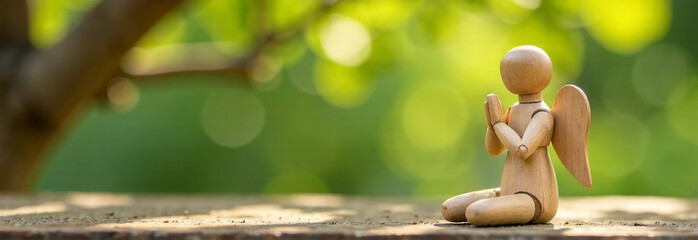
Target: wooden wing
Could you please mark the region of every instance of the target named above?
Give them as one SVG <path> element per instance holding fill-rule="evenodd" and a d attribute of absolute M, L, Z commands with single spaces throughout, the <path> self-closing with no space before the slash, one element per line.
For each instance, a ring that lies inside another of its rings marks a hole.
<path fill-rule="evenodd" d="M 590 121 L 590 106 L 587 98 L 583 91 L 578 87 L 573 85 L 564 85 L 558 92 L 553 106 L 551 111 L 554 118 L 554 127 L 552 139 L 552 144 L 560 160 L 567 169 L 581 184 L 587 188 L 592 188 L 592 182 L 587 151 L 587 138 Z"/>

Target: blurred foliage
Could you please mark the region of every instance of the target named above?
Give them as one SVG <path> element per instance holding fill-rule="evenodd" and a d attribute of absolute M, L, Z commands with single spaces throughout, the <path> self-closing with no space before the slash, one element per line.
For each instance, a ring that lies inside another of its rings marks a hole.
<path fill-rule="evenodd" d="M 551 106 L 558 88 L 570 82 L 581 86 L 589 97 L 593 115 L 588 142 L 594 189 L 586 190 L 566 172 L 550 147 L 562 195 L 630 194 L 698 197 L 698 123 L 697 25 L 697 1 L 635 0 L 616 1 L 520 0 L 422 1 L 414 0 L 357 0 L 340 3 L 331 13 L 311 23 L 302 35 L 267 49 L 251 70 L 252 84 L 243 79 L 221 79 L 213 76 L 183 77 L 160 82 L 118 84 L 111 104 L 96 103 L 81 116 L 51 154 L 37 190 L 160 192 L 224 192 L 247 193 L 326 192 L 369 195 L 449 195 L 498 186 L 505 156 L 491 157 L 485 153 L 483 103 L 487 93 L 497 93 L 505 105 L 513 104 L 517 97 L 507 92 L 499 77 L 499 60 L 511 48 L 520 45 L 537 45 L 549 53 L 555 67 L 553 80 L 543 95 Z M 138 45 L 139 50 L 162 49 L 181 43 L 215 43 L 215 53 L 234 59 L 253 49 L 256 37 L 270 31 L 285 31 L 320 6 L 319 0 L 221 1 L 192 1 L 162 20 Z M 93 4 L 93 0 L 70 1 L 34 0 L 31 37 L 42 48 L 57 42 Z M 151 56 L 166 60 L 177 55 L 164 53 Z"/>

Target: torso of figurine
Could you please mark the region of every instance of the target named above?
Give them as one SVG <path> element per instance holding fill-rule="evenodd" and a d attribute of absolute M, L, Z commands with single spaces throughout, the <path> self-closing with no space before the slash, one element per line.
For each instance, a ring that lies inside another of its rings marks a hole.
<path fill-rule="evenodd" d="M 558 199 L 558 191 L 555 173 L 547 149 L 554 130 L 550 129 L 543 144 L 542 143 L 528 159 L 521 159 L 517 154 L 509 153 L 507 155 L 502 177 L 501 188 L 501 196 L 523 193 L 528 194 L 535 197 L 540 204 L 540 211 L 536 211 L 536 219 L 532 222 L 537 223 L 544 223 L 550 221 L 555 215 L 557 209 Z M 517 103 L 511 107 L 508 124 L 519 136 L 523 137 L 525 131 L 532 119 L 534 114 L 541 111 L 550 111 L 550 108 L 543 101 L 535 102 Z"/>

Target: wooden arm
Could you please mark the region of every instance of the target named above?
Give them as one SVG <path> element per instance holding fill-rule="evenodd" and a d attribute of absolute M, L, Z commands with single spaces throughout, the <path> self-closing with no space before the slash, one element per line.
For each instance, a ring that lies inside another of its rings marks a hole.
<path fill-rule="evenodd" d="M 516 154 L 523 159 L 529 158 L 548 136 L 548 135 L 552 129 L 554 120 L 551 114 L 546 111 L 538 111 L 533 117 L 533 118 L 527 127 L 522 138 L 510 127 L 504 122 L 498 122 L 492 125 L 497 137 L 510 153 Z"/>
<path fill-rule="evenodd" d="M 516 154 L 522 141 L 520 136 L 510 127 L 506 123 L 502 122 L 498 122 L 492 126 L 498 138 L 507 150 L 508 149 L 510 153 Z"/>
<path fill-rule="evenodd" d="M 491 128 L 488 127 L 485 138 L 485 147 L 487 152 L 492 156 L 497 156 L 504 152 L 505 148 L 503 144 L 501 142 L 496 135 L 495 131 Z"/>
<path fill-rule="evenodd" d="M 554 121 L 552 114 L 546 111 L 538 111 L 533 117 L 533 118 L 527 127 L 525 131 L 521 142 L 521 146 L 518 147 L 518 151 L 524 159 L 530 157 L 535 151 L 543 142 L 548 137 L 552 130 Z"/>
<path fill-rule="evenodd" d="M 488 101 L 485 104 L 485 112 L 487 119 L 487 123 L 488 125 L 485 138 L 485 146 L 486 150 L 490 155 L 495 156 L 500 155 L 506 149 L 502 143 L 497 136 L 496 133 L 490 124 L 490 118 Z M 503 118 L 503 121 L 507 124 L 509 120 L 510 109 L 508 109 Z"/>

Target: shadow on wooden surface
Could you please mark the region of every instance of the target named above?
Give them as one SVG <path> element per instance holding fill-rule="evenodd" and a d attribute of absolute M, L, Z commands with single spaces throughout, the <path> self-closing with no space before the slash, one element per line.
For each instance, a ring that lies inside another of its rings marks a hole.
<path fill-rule="evenodd" d="M 479 228 L 463 223 L 450 223 L 442 220 L 439 213 L 440 203 L 393 198 L 361 198 L 332 195 L 242 196 L 199 195 L 191 196 L 137 196 L 129 195 L 72 193 L 68 194 L 45 194 L 34 196 L 0 195 L 0 238 L 21 237 L 60 238 L 179 238 L 194 239 L 207 238 L 256 239 L 298 238 L 303 239 L 369 238 L 373 239 L 392 238 L 422 239 L 445 238 L 508 238 L 611 237 L 637 237 L 698 238 L 698 200 L 652 197 L 615 197 L 563 198 L 556 218 L 550 223 L 546 224 L 489 228 Z"/>

